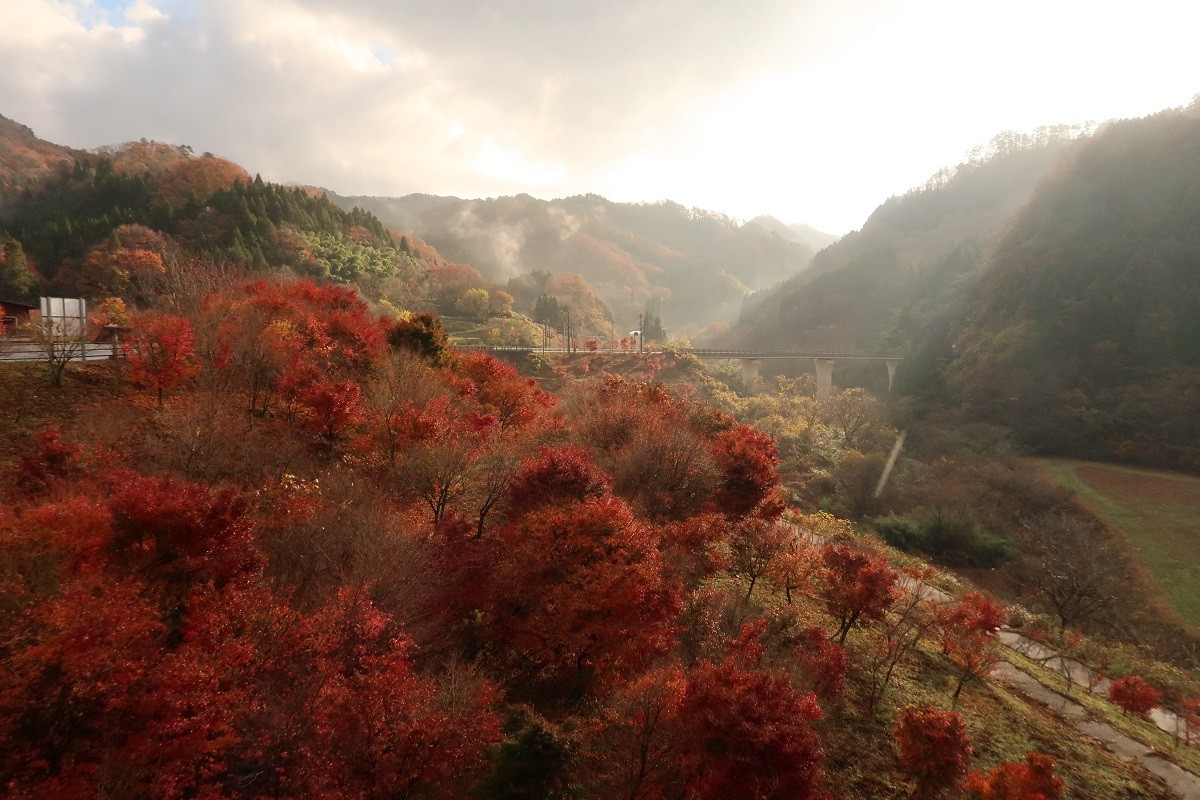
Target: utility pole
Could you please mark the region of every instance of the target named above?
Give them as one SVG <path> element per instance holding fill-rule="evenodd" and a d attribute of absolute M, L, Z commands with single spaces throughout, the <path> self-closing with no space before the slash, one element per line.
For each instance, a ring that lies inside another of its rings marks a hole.
<path fill-rule="evenodd" d="M 572 351 L 571 342 L 571 331 L 570 308 L 565 309 L 566 323 L 566 354 L 570 355 Z"/>
<path fill-rule="evenodd" d="M 639 316 L 638 339 L 638 352 L 639 356 L 643 354 L 644 350 L 643 348 L 644 336 L 644 327 L 645 313 L 641 313 Z"/>

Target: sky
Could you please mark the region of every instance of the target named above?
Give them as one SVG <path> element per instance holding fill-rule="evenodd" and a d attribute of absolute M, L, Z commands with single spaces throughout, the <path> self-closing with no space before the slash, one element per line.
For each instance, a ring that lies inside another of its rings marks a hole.
<path fill-rule="evenodd" d="M 670 200 L 747 219 L 762 214 L 840 234 L 859 227 L 879 203 L 916 185 L 1003 130 L 1029 131 L 1038 126 L 1140 116 L 1188 103 L 1200 90 L 1200 61 L 1194 48 L 1200 5 L 1186 0 L 1060 0 L 510 0 L 3 0 L 0 4 L 0 112 L 54 142 L 84 149 L 147 138 L 214 152 L 272 180 L 325 186 L 342 194 L 400 195 L 417 192 L 482 198 L 523 192 L 546 199 L 592 192 L 621 202 Z"/>

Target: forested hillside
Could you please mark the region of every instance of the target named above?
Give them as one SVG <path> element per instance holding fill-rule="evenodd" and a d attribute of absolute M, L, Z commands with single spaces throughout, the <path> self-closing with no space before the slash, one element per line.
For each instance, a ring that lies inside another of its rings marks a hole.
<path fill-rule="evenodd" d="M 540 298 L 573 312 L 573 332 L 579 337 L 610 336 L 611 313 L 578 275 L 537 273 L 517 282 L 491 283 L 472 267 L 449 260 L 421 238 L 388 229 L 373 215 L 358 208 L 343 211 L 318 192 L 269 183 L 231 162 L 207 153 L 197 156 L 188 147 L 141 141 L 91 152 L 73 151 L 37 139 L 29 129 L 6 121 L 0 128 L 0 166 L 10 178 L 0 206 L 0 299 L 33 304 L 39 294 L 80 295 L 96 301 L 119 295 L 144 304 L 171 294 L 178 303 L 194 302 L 201 294 L 238 277 L 282 273 L 355 285 L 390 313 L 435 312 L 458 317 L 475 339 L 494 344 L 531 344 L 540 340 L 541 330 L 530 319 Z M 558 312 L 542 320 L 558 331 L 565 327 L 565 315 Z"/>
<path fill-rule="evenodd" d="M 632 324 L 651 297 L 661 299 L 663 317 L 669 328 L 687 324 L 702 326 L 719 319 L 733 320 L 745 292 L 769 286 L 805 268 L 814 250 L 794 236 L 786 239 L 758 225 L 743 225 L 718 213 L 689 209 L 674 203 L 638 204 L 615 203 L 593 194 L 546 202 L 524 195 L 483 200 L 465 200 L 416 195 L 399 198 L 342 197 L 329 193 L 344 208 L 358 206 L 371 211 L 387 223 L 423 237 L 449 258 L 473 265 L 493 281 L 504 281 L 530 272 L 579 273 L 624 324 Z"/>
<path fill-rule="evenodd" d="M 49 173 L 60 163 L 69 163 L 79 156 L 81 152 L 40 139 L 27 127 L 0 115 L 0 210 L 11 193 L 35 182 Z"/>
<path fill-rule="evenodd" d="M 1043 129 L 1033 136 L 1002 134 L 967 162 L 934 176 L 925 186 L 881 204 L 861 228 L 819 252 L 809 269 L 776 287 L 748 297 L 731 340 L 746 346 L 852 348 L 905 350 L 919 334 L 927 314 L 945 304 L 957 279 L 973 270 L 1014 211 L 1028 199 L 1038 181 L 1064 156 L 1077 130 L 1064 128 Z"/>
<path fill-rule="evenodd" d="M 1179 468 L 1200 469 L 1200 222 L 1200 105 L 1189 109 L 1110 124 L 1076 150 L 1072 158 L 1042 184 L 1028 205 L 1017 215 L 957 314 L 962 321 L 944 341 L 956 356 L 947 369 L 947 395 L 968 404 L 974 414 L 1008 424 L 1035 451 L 1127 460 Z"/>
<path fill-rule="evenodd" d="M 851 348 L 908 355 L 899 372 L 899 390 L 920 397 L 922 407 L 946 406 L 964 411 L 964 418 L 1008 426 L 1029 451 L 1195 470 L 1200 468 L 1200 397 L 1196 343 L 1200 336 L 1200 122 L 1195 104 L 1142 119 L 1113 122 L 1082 138 L 1075 129 L 1048 129 L 1032 137 L 998 136 L 987 153 L 878 208 L 864 226 L 818 254 L 810 268 L 781 287 L 749 298 L 730 339 L 740 345 Z"/>
<path fill-rule="evenodd" d="M 121 235 L 140 241 L 166 235 L 179 245 L 246 268 L 265 266 L 292 269 L 300 274 L 349 280 L 369 275 L 388 276 L 415 266 L 393 246 L 388 232 L 374 216 L 360 211 L 344 212 L 320 196 L 254 179 L 241 167 L 210 154 L 198 157 L 183 149 L 152 143 L 134 143 L 118 150 L 82 155 L 71 162 L 61 162 L 47 179 L 13 194 L 0 221 L 9 236 L 21 242 L 26 259 L 47 280 L 63 289 L 104 291 L 112 273 L 138 272 L 138 266 L 120 264 Z M 97 249 L 97 243 L 108 240 L 108 253 Z"/>
<path fill-rule="evenodd" d="M 1157 777 L 1104 751 L 992 676 L 1005 609 L 988 595 L 967 590 L 942 606 L 902 587 L 954 582 L 828 514 L 785 511 L 772 438 L 660 381 L 561 375 L 554 395 L 488 355 L 449 350 L 435 325 L 374 318 L 354 291 L 330 283 L 261 280 L 229 285 L 190 309 L 141 308 L 131 319 L 125 361 L 73 369 L 59 391 L 41 386 L 37 369 L 0 364 L 4 434 L 0 448 L 0 719 L 0 779 L 16 797 L 180 796 L 372 798 L 397 795 L 455 798 L 682 796 L 696 799 L 899 798 L 968 788 L 980 798 L 1015 779 L 1052 797 L 1171 796 Z M 1196 689 L 1165 669 L 1156 680 L 1178 704 Z M 35 384 L 57 402 L 32 403 L 24 390 Z M 1129 724 L 1152 740 L 1148 722 Z"/>

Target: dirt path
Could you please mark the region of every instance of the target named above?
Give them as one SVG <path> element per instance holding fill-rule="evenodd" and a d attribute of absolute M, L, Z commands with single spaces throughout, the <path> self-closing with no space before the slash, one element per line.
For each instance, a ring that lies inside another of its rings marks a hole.
<path fill-rule="evenodd" d="M 1200 800 L 1200 778 L 1157 754 L 1150 748 L 1106 723 L 1090 719 L 1086 709 L 1042 684 L 1038 680 L 1009 663 L 1005 662 L 996 668 L 993 675 L 1018 689 L 1027 697 L 1043 704 L 1081 732 L 1103 743 L 1107 748 L 1120 757 L 1136 761 L 1152 773 L 1162 778 L 1169 788 L 1185 800 Z"/>
<path fill-rule="evenodd" d="M 1042 683 L 1032 675 L 1007 662 L 1000 662 L 992 675 L 1015 687 L 1028 698 L 1043 704 L 1079 731 L 1097 740 L 1118 756 L 1135 761 L 1160 778 L 1184 800 L 1200 800 L 1200 778 L 1158 754 L 1151 748 L 1121 732 L 1110 724 L 1092 719 L 1085 708 Z M 1064 676 L 1069 682 L 1106 698 L 1110 681 L 1104 678 L 1097 679 L 1093 672 L 1079 662 L 1062 657 L 1052 649 L 1010 630 L 1000 630 L 999 639 L 1004 646 Z M 906 579 L 901 579 L 906 591 L 915 592 L 923 599 L 940 604 L 949 604 L 953 597 L 929 585 L 917 585 Z M 1182 722 L 1174 713 L 1157 708 L 1151 715 L 1152 720 L 1161 730 L 1181 738 Z"/>
<path fill-rule="evenodd" d="M 1073 686 L 1080 686 L 1099 696 L 1107 698 L 1111 681 L 1103 677 L 1096 677 L 1095 673 L 1079 662 L 1059 656 L 1056 652 L 1042 644 L 1029 639 L 1011 630 L 1002 630 L 999 635 L 1003 644 L 1015 651 L 1061 675 Z M 1159 729 L 1186 742 L 1186 725 L 1180 717 L 1171 711 L 1161 708 L 1157 708 L 1150 711 L 1149 718 Z"/>
<path fill-rule="evenodd" d="M 1118 756 L 1141 764 L 1146 770 L 1159 777 L 1184 800 L 1200 800 L 1200 777 L 1186 770 L 1105 722 L 1094 720 L 1083 706 L 1040 682 L 1037 678 L 1008 662 L 1001 662 L 993 672 L 993 676 L 1015 687 L 1026 697 L 1043 704 L 1079 731 L 1097 740 Z M 1059 673 L 1071 683 L 1080 686 L 1106 698 L 1109 682 L 1103 678 L 1097 679 L 1092 671 L 1079 662 L 1061 656 L 1051 648 L 1027 638 L 1012 630 L 1004 629 L 998 634 L 1001 644 L 1033 661 Z M 922 599 L 942 605 L 952 603 L 953 597 L 934 587 L 903 577 L 899 582 L 906 592 L 915 593 Z M 1157 727 L 1170 734 L 1181 738 L 1182 723 L 1173 712 L 1157 709 L 1150 716 Z M 818 537 L 808 536 L 810 542 Z"/>

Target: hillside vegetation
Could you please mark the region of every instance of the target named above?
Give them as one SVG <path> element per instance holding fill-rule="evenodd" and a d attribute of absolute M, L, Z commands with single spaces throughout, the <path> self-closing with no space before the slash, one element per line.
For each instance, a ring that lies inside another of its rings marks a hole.
<path fill-rule="evenodd" d="M 926 186 L 881 205 L 864 226 L 818 254 L 810 269 L 776 289 L 750 298 L 731 340 L 744 345 L 854 348 L 907 355 L 898 375 L 899 390 L 915 398 L 917 413 L 952 408 L 963 420 L 1003 425 L 1032 453 L 1115 460 L 1176 469 L 1200 470 L 1200 368 L 1195 342 L 1200 341 L 1200 113 L 1195 104 L 1142 119 L 1116 121 L 1080 138 L 1073 129 L 1048 129 L 1042 136 L 1002 138 L 990 154 L 937 177 Z"/>
<path fill-rule="evenodd" d="M 0 115 L 0 208 L 2 208 L 9 194 L 33 183 L 51 173 L 58 164 L 71 162 L 80 155 L 80 151 L 54 144 L 38 138 L 30 128 Z"/>
<path fill-rule="evenodd" d="M 1200 518 L 1200 479 L 1188 476 L 1098 463 L 1047 459 L 1046 464 L 1051 474 L 1066 487 L 1077 493 L 1081 501 L 1130 543 L 1160 591 L 1166 595 L 1173 610 L 1194 627 L 1200 628 L 1200 564 L 1196 557 L 1196 539 Z"/>
<path fill-rule="evenodd" d="M 593 194 L 545 202 L 526 195 L 479 200 L 413 195 L 399 198 L 345 197 L 329 195 L 344 208 L 358 206 L 373 212 L 388 224 L 422 237 L 451 259 L 473 265 L 492 281 L 502 282 L 531 272 L 578 273 L 625 324 L 633 323 L 650 298 L 659 298 L 668 326 L 704 326 L 718 319 L 733 320 L 745 293 L 771 285 L 805 268 L 814 251 L 796 235 L 786 238 L 760 225 L 743 225 L 719 213 L 690 209 L 674 203 L 634 204 L 612 202 Z"/>
<path fill-rule="evenodd" d="M 453 352 L 430 329 L 373 318 L 353 292 L 333 285 L 258 281 L 226 288 L 183 316 L 146 312 L 135 319 L 126 362 L 71 370 L 55 405 L 6 405 L 0 512 L 0 728 L 5 738 L 0 777 L 15 796 L 379 797 L 396 795 L 461 798 L 667 796 L 706 798 L 909 797 L 914 793 L 985 796 L 1014 775 L 1051 797 L 1172 796 L 1158 778 L 1108 753 L 991 674 L 1005 610 L 988 596 L 968 591 L 944 608 L 902 588 L 901 581 L 955 583 L 828 515 L 783 510 L 772 438 L 658 382 L 561 376 L 558 397 L 486 355 Z M 4 386 L 40 384 L 35 368 L 2 365 Z M 1164 670 L 1156 682 L 1186 700 L 1193 687 Z M 1131 722 L 1133 732 L 1155 742 L 1149 723 Z"/>
<path fill-rule="evenodd" d="M 1200 469 L 1200 300 L 1200 106 L 1168 113 L 1110 124 L 1090 139 L 1039 190 L 1016 218 L 967 296 L 949 338 L 956 357 L 946 370 L 949 395 L 970 405 L 972 413 L 1006 424 L 1035 452 L 1124 460 L 1175 468 Z"/>
<path fill-rule="evenodd" d="M 3 290 L 80 292 L 93 300 L 94 321 L 121 329 L 120 358 L 47 372 L 45 364 L 0 363 L 0 787 L 12 798 L 443 798 L 930 799 L 1173 797 L 1154 766 L 1165 758 L 1200 771 L 1200 755 L 1144 718 L 1157 705 L 1199 724 L 1200 684 L 1188 670 L 1151 660 L 1151 651 L 1190 665 L 1190 642 L 1167 624 L 1125 614 L 1139 596 L 1113 594 L 1108 561 L 1086 573 L 1101 532 L 1065 493 L 1021 468 L 995 429 L 924 428 L 882 492 L 875 488 L 896 430 L 883 404 L 859 388 L 818 399 L 810 382 L 786 380 L 754 397 L 732 391 L 729 375 L 671 353 L 584 353 L 514 365 L 451 345 L 441 310 L 502 339 L 536 327 L 515 308 L 551 322 L 566 300 L 577 323 L 600 328 L 615 317 L 580 273 L 526 273 L 501 285 L 413 234 L 390 230 L 367 209 L 341 210 L 320 193 L 268 183 L 220 157 L 147 141 L 64 160 L 16 194 L 3 210 Z M 1042 703 L 1028 682 L 997 671 L 1006 659 L 1032 676 L 1048 669 L 999 646 L 1006 624 L 1116 677 L 1110 699 L 1088 698 L 1099 724 L 1163 755 L 1126 761 Z M 658 205 L 659 220 L 725 240 L 729 222 Z M 582 197 L 630 229 L 641 212 Z M 983 585 L 1037 601 L 1033 610 L 1001 604 Z M 1078 575 L 1098 576 L 1100 595 L 1075 591 Z M 1126 644 L 1078 635 L 1076 629 L 1123 638 Z"/>
<path fill-rule="evenodd" d="M 957 280 L 973 271 L 990 248 L 994 235 L 1032 194 L 1034 187 L 1072 145 L 1073 128 L 1041 130 L 1037 136 L 1002 135 L 970 161 L 934 176 L 925 186 L 881 204 L 859 230 L 849 234 L 818 253 L 809 269 L 768 290 L 747 298 L 731 340 L 749 346 L 796 348 L 851 348 L 905 350 L 917 340 L 930 317 L 948 301 Z"/>

